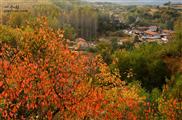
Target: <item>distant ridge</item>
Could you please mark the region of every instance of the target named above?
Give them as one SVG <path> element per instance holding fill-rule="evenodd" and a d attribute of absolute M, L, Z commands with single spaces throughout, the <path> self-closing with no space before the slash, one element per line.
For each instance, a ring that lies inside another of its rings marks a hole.
<path fill-rule="evenodd" d="M 105 3 L 114 3 L 126 5 L 163 5 L 165 3 L 169 2 L 169 1 L 173 4 L 182 4 L 182 0 L 126 0 L 128 1 L 124 0 L 84 0 L 90 2 Z"/>

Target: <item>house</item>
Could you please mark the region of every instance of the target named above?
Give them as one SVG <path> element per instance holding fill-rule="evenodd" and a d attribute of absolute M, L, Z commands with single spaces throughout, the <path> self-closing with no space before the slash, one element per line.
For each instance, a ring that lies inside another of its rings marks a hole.
<path fill-rule="evenodd" d="M 151 26 L 147 29 L 149 30 L 147 31 L 156 32 L 160 29 L 156 26 Z"/>
<path fill-rule="evenodd" d="M 162 30 L 162 34 L 163 34 L 167 36 L 172 36 L 170 35 L 174 34 L 174 31 L 165 29 L 166 30 Z"/>
<path fill-rule="evenodd" d="M 161 35 L 157 32 L 148 31 L 144 31 L 144 36 L 141 38 L 146 39 L 160 39 L 161 37 Z"/>
<path fill-rule="evenodd" d="M 122 44 L 123 46 L 123 41 L 121 40 L 116 43 L 121 46 Z"/>
<path fill-rule="evenodd" d="M 132 33 L 137 35 L 141 35 L 143 32 L 139 30 L 132 30 Z"/>
<path fill-rule="evenodd" d="M 169 42 L 168 41 L 168 39 L 165 35 L 165 37 L 162 37 L 161 40 L 165 43 Z"/>
<path fill-rule="evenodd" d="M 146 26 L 142 27 L 137 27 L 137 30 L 144 31 L 148 30 L 150 28 L 148 27 L 144 27 Z"/>
<path fill-rule="evenodd" d="M 168 42 L 169 38 L 174 34 L 174 31 L 170 30 L 162 30 L 161 36 L 161 40 L 165 42 Z"/>
<path fill-rule="evenodd" d="M 84 50 L 88 48 L 89 46 L 89 45 L 85 39 L 81 38 L 77 38 L 76 41 L 76 45 L 75 50 Z"/>
<path fill-rule="evenodd" d="M 132 35 L 132 31 L 130 30 L 123 30 L 123 34 L 124 33 L 128 35 Z"/>

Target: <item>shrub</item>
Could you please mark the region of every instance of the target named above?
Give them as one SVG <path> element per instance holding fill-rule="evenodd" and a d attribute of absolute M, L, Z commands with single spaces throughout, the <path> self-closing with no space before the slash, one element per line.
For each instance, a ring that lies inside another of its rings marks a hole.
<path fill-rule="evenodd" d="M 114 58 L 115 56 L 117 60 L 118 58 L 118 67 L 120 71 L 121 77 L 121 78 L 130 82 L 134 80 L 138 80 L 141 81 L 143 87 L 148 90 L 150 91 L 154 88 L 156 87 L 160 89 L 165 82 L 166 77 L 170 77 L 170 73 L 169 73 L 166 65 L 163 61 L 160 56 L 161 54 L 161 52 L 159 52 L 159 46 L 155 44 L 146 44 L 148 45 L 144 45 L 129 51 L 119 51 L 115 53 Z"/>

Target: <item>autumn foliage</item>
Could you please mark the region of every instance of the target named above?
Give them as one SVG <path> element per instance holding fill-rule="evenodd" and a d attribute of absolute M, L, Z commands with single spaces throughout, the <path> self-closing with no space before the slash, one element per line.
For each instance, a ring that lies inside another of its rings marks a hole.
<path fill-rule="evenodd" d="M 130 91 L 119 78 L 118 74 L 111 74 L 109 69 L 100 56 L 95 56 L 88 53 L 87 54 L 70 51 L 67 46 L 63 35 L 64 31 L 60 30 L 55 31 L 48 27 L 47 23 L 45 18 L 39 18 L 36 22 L 40 24 L 28 25 L 22 29 L 16 29 L 14 38 L 15 44 L 13 45 L 7 42 L 1 42 L 0 55 L 0 109 L 1 117 L 5 119 L 35 119 L 33 118 L 41 119 L 45 118 L 50 119 L 56 118 L 57 119 L 85 119 L 89 118 L 98 119 L 106 119 L 132 118 L 130 119 L 136 118 L 137 108 L 139 105 L 139 96 L 134 92 L 134 96 L 127 95 L 127 91 Z M 124 95 L 124 91 L 126 91 Z"/>
<path fill-rule="evenodd" d="M 152 118 L 150 114 L 156 113 L 155 108 L 151 108 L 152 103 L 146 102 L 145 103 L 146 97 L 141 95 L 141 89 L 139 85 L 127 86 L 124 81 L 120 80 L 119 71 L 116 69 L 111 72 L 107 64 L 103 62 L 101 56 L 96 56 L 90 53 L 77 52 L 69 50 L 64 37 L 64 30 L 54 30 L 48 27 L 47 20 L 44 18 L 38 18 L 36 22 L 28 24 L 24 27 L 20 29 L 16 29 L 6 32 L 11 34 L 11 37 L 2 40 L 0 44 L 0 115 L 1 119 L 69 119 L 67 120 L 74 119 L 124 119 L 131 120 Z M 4 31 L 2 25 L 0 31 Z"/>

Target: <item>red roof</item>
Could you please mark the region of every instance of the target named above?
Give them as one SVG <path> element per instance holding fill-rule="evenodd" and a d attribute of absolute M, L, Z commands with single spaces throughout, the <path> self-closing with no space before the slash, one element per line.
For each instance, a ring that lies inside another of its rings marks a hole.
<path fill-rule="evenodd" d="M 86 40 L 82 38 L 78 38 L 77 37 L 76 42 L 86 42 Z"/>
<path fill-rule="evenodd" d="M 149 35 L 158 35 L 160 33 L 149 31 L 148 31 L 143 32 Z"/>

